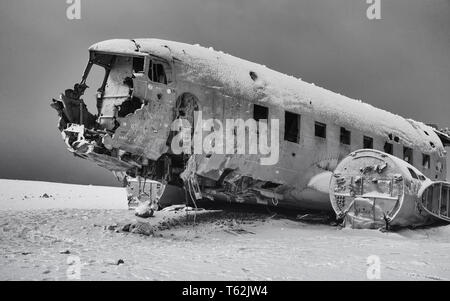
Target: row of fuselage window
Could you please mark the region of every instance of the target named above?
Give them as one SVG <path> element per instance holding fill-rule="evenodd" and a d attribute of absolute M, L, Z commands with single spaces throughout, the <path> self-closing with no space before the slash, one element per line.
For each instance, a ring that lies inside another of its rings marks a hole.
<path fill-rule="evenodd" d="M 300 143 L 300 115 L 296 113 L 285 111 L 284 130 L 284 140 L 295 143 Z M 254 104 L 253 117 L 256 121 L 268 119 L 269 113 L 268 108 L 263 106 Z M 320 138 L 327 139 L 327 124 L 316 121 L 315 120 L 314 129 L 315 136 Z M 341 127 L 340 130 L 340 144 L 350 146 L 351 142 L 351 131 Z M 413 165 L 413 149 L 405 146 L 403 148 L 403 160 Z M 374 141 L 373 137 L 365 136 L 363 138 L 363 149 L 373 149 Z M 431 159 L 429 154 L 422 154 L 422 167 L 425 169 L 430 169 L 431 165 Z M 393 155 L 393 144 L 386 141 L 383 148 L 383 152 Z"/>

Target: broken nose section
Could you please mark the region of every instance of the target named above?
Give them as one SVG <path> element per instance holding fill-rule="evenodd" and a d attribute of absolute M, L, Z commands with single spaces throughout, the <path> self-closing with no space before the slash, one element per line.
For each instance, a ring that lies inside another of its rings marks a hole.
<path fill-rule="evenodd" d="M 50 106 L 56 110 L 60 118 L 58 128 L 61 132 L 62 137 L 69 151 L 78 157 L 90 160 L 107 169 L 113 171 L 127 171 L 136 166 L 126 162 L 122 162 L 119 157 L 114 157 L 112 152 L 104 147 L 103 142 L 104 137 L 108 135 L 107 131 L 101 128 L 96 119 L 97 117 L 89 112 L 83 100 L 80 98 L 87 86 L 86 85 L 76 84 L 73 89 L 66 90 L 65 93 L 60 95 L 59 99 L 53 99 Z"/>
<path fill-rule="evenodd" d="M 183 169 L 183 160 L 168 152 L 168 141 L 170 134 L 169 120 L 174 117 L 170 102 L 164 107 L 159 102 L 149 100 L 139 108 L 123 117 L 114 116 L 114 126 L 110 128 L 104 126 L 98 121 L 102 119 L 88 112 L 86 106 L 80 97 L 82 93 L 75 89 L 66 91 L 59 99 L 53 99 L 51 105 L 57 112 L 60 118 L 58 127 L 69 151 L 76 156 L 90 161 L 113 172 L 125 173 L 133 177 L 140 177 L 166 183 L 173 183 L 181 187 L 182 182 L 179 176 Z"/>
<path fill-rule="evenodd" d="M 76 84 L 73 89 L 66 90 L 64 94 L 61 94 L 59 99 L 54 99 L 51 105 L 57 112 L 60 118 L 58 127 L 62 135 L 64 140 L 70 151 L 82 154 L 87 154 L 93 151 L 94 145 L 86 140 L 85 134 L 86 132 L 86 128 L 92 128 L 93 130 L 97 128 L 96 117 L 88 111 L 84 101 L 80 98 L 87 87 L 86 85 Z"/>

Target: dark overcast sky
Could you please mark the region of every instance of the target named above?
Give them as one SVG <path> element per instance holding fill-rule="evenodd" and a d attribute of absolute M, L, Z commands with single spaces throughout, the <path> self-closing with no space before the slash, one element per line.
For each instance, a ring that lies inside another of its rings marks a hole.
<path fill-rule="evenodd" d="M 66 149 L 56 126 L 57 118 L 54 110 L 49 107 L 50 99 L 80 79 L 88 57 L 87 47 L 96 42 L 112 38 L 156 37 L 190 43 L 199 43 L 298 77 L 331 90 L 366 102 L 409 118 L 450 128 L 450 0 L 381 0 L 381 20 L 371 22 L 366 18 L 367 0 L 178 0 L 131 0 L 123 1 L 101 0 L 82 0 L 82 20 L 68 21 L 65 12 L 67 5 L 64 0 L 0 0 L 0 178 L 27 179 L 86 184 L 116 185 L 114 177 L 109 172 L 86 161 L 74 158 Z"/>

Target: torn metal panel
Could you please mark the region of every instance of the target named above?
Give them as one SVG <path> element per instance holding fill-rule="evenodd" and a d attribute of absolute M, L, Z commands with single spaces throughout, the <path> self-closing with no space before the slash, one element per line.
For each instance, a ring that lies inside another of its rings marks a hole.
<path fill-rule="evenodd" d="M 168 147 L 166 144 L 170 130 L 170 122 L 167 121 L 173 117 L 173 112 L 171 108 L 156 101 L 150 101 L 147 105 L 126 117 L 120 120 L 120 125 L 115 131 L 114 135 L 107 143 L 107 147 L 121 149 L 131 153 L 142 155 L 151 160 L 156 160 L 167 151 Z"/>

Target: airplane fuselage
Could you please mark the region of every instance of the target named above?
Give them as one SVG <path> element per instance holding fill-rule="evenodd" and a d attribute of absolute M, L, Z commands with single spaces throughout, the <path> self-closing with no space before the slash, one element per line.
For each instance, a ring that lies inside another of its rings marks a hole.
<path fill-rule="evenodd" d="M 410 163 L 429 179 L 444 182 L 446 175 L 446 153 L 443 141 L 433 127 L 399 116 L 258 65 L 214 50 L 193 45 L 154 39 L 133 40 L 110 40 L 93 45 L 90 49 L 90 61 L 85 76 L 93 65 L 102 65 L 106 73 L 104 81 L 97 94 L 97 114 L 88 113 L 80 97 L 86 88 L 82 85 L 62 96 L 59 112 L 62 120 L 60 127 L 71 151 L 118 174 L 143 177 L 178 186 L 186 185 L 186 179 L 196 177 L 187 189 L 193 193 L 201 192 L 203 198 L 228 201 L 331 211 L 329 185 L 332 174 L 339 162 L 352 152 L 361 149 L 374 149 L 391 154 Z M 172 128 L 172 122 L 177 119 L 185 119 L 194 124 L 194 112 L 201 112 L 203 120 L 214 119 L 224 124 L 229 120 L 279 120 L 279 154 L 277 162 L 270 165 L 260 164 L 261 154 L 235 154 L 225 153 L 175 154 L 171 148 L 172 139 L 179 133 Z"/>

